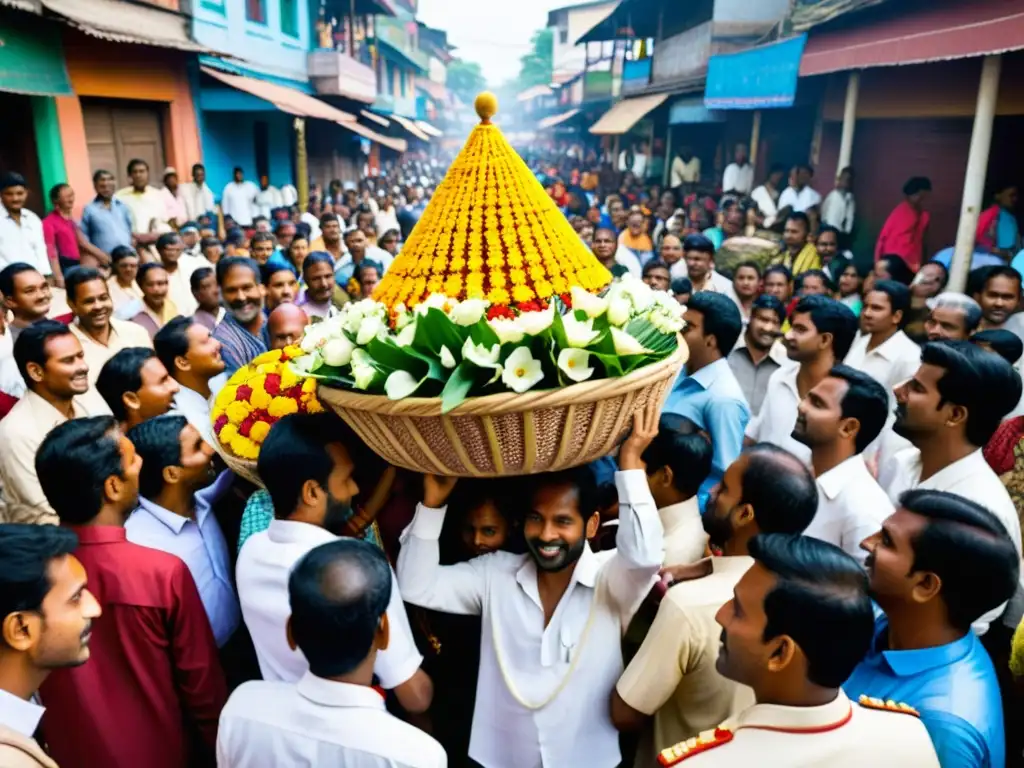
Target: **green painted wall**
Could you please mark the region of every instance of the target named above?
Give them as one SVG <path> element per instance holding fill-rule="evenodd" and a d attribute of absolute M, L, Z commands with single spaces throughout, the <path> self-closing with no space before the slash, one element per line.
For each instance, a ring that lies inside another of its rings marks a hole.
<path fill-rule="evenodd" d="M 31 100 L 42 188 L 41 193 L 48 202 L 49 191 L 54 185 L 67 181 L 63 148 L 57 114 L 55 98 L 47 96 L 33 96 Z M 87 194 L 89 190 L 78 190 L 78 194 Z"/>

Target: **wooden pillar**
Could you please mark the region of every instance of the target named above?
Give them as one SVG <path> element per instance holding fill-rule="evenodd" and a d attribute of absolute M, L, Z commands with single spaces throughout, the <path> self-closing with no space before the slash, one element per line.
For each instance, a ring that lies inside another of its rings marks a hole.
<path fill-rule="evenodd" d="M 755 110 L 753 114 L 750 144 L 748 155 L 748 159 L 751 167 L 756 168 L 761 129 L 761 125 L 762 115 L 761 110 Z"/>
<path fill-rule="evenodd" d="M 988 56 L 984 59 L 977 99 L 976 110 L 965 177 L 962 206 L 947 290 L 961 292 L 965 290 L 973 256 L 977 225 L 982 204 L 1001 69 L 1001 54 Z"/>
<path fill-rule="evenodd" d="M 310 187 L 304 118 L 296 117 L 294 123 L 294 127 L 296 134 L 296 182 L 299 208 L 300 212 L 308 211 L 309 201 L 309 191 Z"/>
<path fill-rule="evenodd" d="M 851 165 L 854 136 L 856 124 L 856 114 L 859 90 L 860 71 L 851 71 L 848 76 L 846 95 L 843 118 L 839 156 L 834 178 L 838 178 L 843 169 Z"/>

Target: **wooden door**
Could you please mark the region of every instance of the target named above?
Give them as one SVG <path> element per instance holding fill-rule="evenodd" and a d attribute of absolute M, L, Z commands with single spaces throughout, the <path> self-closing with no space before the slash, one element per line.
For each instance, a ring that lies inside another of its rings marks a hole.
<path fill-rule="evenodd" d="M 165 163 L 164 146 L 162 138 L 162 107 L 143 102 L 91 100 L 83 99 L 83 115 L 91 169 L 93 173 L 100 169 L 108 170 L 114 174 L 120 186 L 128 186 L 127 164 L 133 159 L 142 159 L 148 163 L 150 170 L 150 183 L 159 187 Z"/>

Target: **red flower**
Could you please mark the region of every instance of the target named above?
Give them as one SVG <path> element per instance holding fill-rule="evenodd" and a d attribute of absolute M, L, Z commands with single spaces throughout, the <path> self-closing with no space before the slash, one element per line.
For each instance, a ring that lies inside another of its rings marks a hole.
<path fill-rule="evenodd" d="M 240 385 L 236 391 L 236 401 L 248 402 L 253 394 L 251 387 L 247 385 Z"/>
<path fill-rule="evenodd" d="M 249 437 L 252 428 L 256 420 L 251 415 L 243 420 L 238 430 L 241 435 L 245 437 Z"/>
<path fill-rule="evenodd" d="M 568 308 L 572 309 L 572 302 L 570 293 L 564 293 L 560 295 L 561 302 Z"/>
<path fill-rule="evenodd" d="M 265 391 L 272 397 L 278 396 L 280 392 L 280 388 L 281 376 L 278 374 L 267 374 L 264 384 Z"/>
<path fill-rule="evenodd" d="M 525 302 L 519 303 L 516 308 L 521 312 L 537 312 L 547 310 L 547 305 L 544 301 L 535 299 Z"/>
<path fill-rule="evenodd" d="M 222 414 L 215 422 L 214 427 L 214 432 L 218 435 L 225 425 L 229 423 L 229 420 L 226 414 Z"/>
<path fill-rule="evenodd" d="M 514 319 L 516 316 L 515 312 L 508 306 L 502 306 L 492 305 L 487 312 L 487 319 L 492 320 L 500 318 L 507 319 Z"/>

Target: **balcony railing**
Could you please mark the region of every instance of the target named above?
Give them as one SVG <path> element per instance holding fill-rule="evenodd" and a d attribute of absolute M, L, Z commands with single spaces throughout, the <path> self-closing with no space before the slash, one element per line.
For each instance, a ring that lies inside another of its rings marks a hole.
<path fill-rule="evenodd" d="M 407 22 L 396 18 L 377 16 L 375 20 L 375 32 L 379 41 L 399 51 L 424 72 L 429 69 L 429 56 L 417 47 L 414 36 L 410 36 L 407 26 Z"/>

